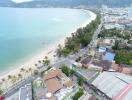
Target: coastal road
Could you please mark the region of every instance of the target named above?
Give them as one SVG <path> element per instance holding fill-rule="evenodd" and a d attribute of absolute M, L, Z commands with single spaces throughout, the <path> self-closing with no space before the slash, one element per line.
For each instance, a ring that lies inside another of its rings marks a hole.
<path fill-rule="evenodd" d="M 97 43 L 98 35 L 101 31 L 101 29 L 103 25 L 103 19 L 101 17 L 101 23 L 100 24 L 94 33 L 92 40 L 89 45 L 89 47 L 96 47 Z"/>
<path fill-rule="evenodd" d="M 4 94 L 5 98 L 9 97 L 17 92 L 21 87 L 25 86 L 25 85 L 30 83 L 38 77 L 38 74 L 37 76 L 33 76 L 29 77 L 26 79 L 24 79 L 18 83 L 14 85 L 10 88 L 8 88 L 7 92 Z"/>

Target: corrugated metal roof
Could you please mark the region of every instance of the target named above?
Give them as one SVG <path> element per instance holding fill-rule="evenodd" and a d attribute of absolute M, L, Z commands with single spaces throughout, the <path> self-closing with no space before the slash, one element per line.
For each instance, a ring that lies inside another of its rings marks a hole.
<path fill-rule="evenodd" d="M 119 94 L 122 90 L 124 88 L 128 85 L 132 83 L 132 76 L 127 75 L 119 73 L 113 72 L 104 72 L 98 76 L 93 82 L 92 84 L 97 87 L 97 88 L 103 92 L 108 96 L 111 98 L 113 98 L 118 95 L 119 95 Z M 129 93 L 128 91 L 127 93 Z"/>

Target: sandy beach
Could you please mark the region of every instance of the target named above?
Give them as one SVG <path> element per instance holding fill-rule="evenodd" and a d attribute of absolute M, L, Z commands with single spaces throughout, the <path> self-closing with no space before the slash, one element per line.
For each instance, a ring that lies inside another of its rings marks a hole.
<path fill-rule="evenodd" d="M 9 76 L 7 75 L 11 75 L 14 76 L 19 74 L 21 68 L 28 69 L 31 67 L 33 68 L 31 69 L 36 69 L 35 63 L 36 64 L 37 64 L 39 60 L 43 60 L 46 55 L 51 61 L 51 64 L 53 64 L 55 59 L 54 54 L 55 56 L 56 47 L 57 49 L 58 44 L 61 44 L 63 47 L 64 43 L 66 37 L 70 37 L 72 35 L 70 34 L 76 31 L 78 28 L 83 27 L 84 27 L 92 21 L 96 19 L 96 14 L 93 13 L 93 12 L 85 10 L 87 12 L 90 14 L 90 18 L 89 18 L 83 23 L 73 31 L 72 32 L 68 34 L 66 34 L 68 35 L 55 43 L 50 45 L 46 48 L 45 48 L 33 56 L 32 59 L 30 59 L 24 63 L 18 64 L 14 66 L 11 67 L 13 68 L 5 72 L 1 73 L 0 74 L 0 82 L 3 78 L 5 79 Z M 19 68 L 17 67 L 20 66 Z"/>

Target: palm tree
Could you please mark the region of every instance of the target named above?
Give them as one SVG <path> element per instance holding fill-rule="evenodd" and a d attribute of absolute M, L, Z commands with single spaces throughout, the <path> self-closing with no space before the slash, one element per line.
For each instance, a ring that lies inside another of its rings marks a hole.
<path fill-rule="evenodd" d="M 5 90 L 6 88 L 6 81 L 4 77 L 2 80 Z"/>
<path fill-rule="evenodd" d="M 41 63 L 41 60 L 39 60 L 38 63 Z"/>
<path fill-rule="evenodd" d="M 17 79 L 17 77 L 15 76 L 13 76 L 11 81 L 13 84 L 14 85 Z"/>
<path fill-rule="evenodd" d="M 26 75 L 27 77 L 29 73 L 29 71 L 28 70 L 25 71 Z"/>
<path fill-rule="evenodd" d="M 45 56 L 44 61 L 44 65 L 48 65 L 46 66 L 50 65 L 50 61 L 47 56 Z"/>
<path fill-rule="evenodd" d="M 29 73 L 30 71 L 32 76 L 32 70 L 31 66 L 28 70 L 29 70 Z"/>
<path fill-rule="evenodd" d="M 57 49 L 56 52 L 57 56 L 60 57 L 62 56 L 62 49 L 63 49 L 61 45 L 59 44 Z"/>
<path fill-rule="evenodd" d="M 3 91 L 0 87 L 0 95 L 4 94 L 3 93 Z"/>
<path fill-rule="evenodd" d="M 5 79 L 3 77 L 2 81 L 5 82 Z"/>
<path fill-rule="evenodd" d="M 24 72 L 26 70 L 23 68 L 21 68 L 21 72 Z"/>
<path fill-rule="evenodd" d="M 35 64 L 36 67 L 39 65 Z"/>
<path fill-rule="evenodd" d="M 20 74 L 18 74 L 18 78 L 22 80 L 22 75 Z"/>
<path fill-rule="evenodd" d="M 8 80 L 9 80 L 13 77 L 11 75 L 8 75 Z"/>

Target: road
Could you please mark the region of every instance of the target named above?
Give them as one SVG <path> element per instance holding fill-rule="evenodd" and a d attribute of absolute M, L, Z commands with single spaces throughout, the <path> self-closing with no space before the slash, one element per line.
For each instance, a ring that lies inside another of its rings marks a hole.
<path fill-rule="evenodd" d="M 30 83 L 39 76 L 30 76 L 32 77 L 28 77 L 28 78 L 23 80 L 16 84 L 14 84 L 10 89 L 9 87 L 7 91 L 9 91 L 4 94 L 5 98 L 10 96 L 16 93 L 19 89 L 25 85 Z"/>
<path fill-rule="evenodd" d="M 101 23 L 100 24 L 94 33 L 92 40 L 89 45 L 89 47 L 96 47 L 97 45 L 98 35 L 101 31 L 101 30 L 103 23 L 103 19 L 101 17 Z"/>

